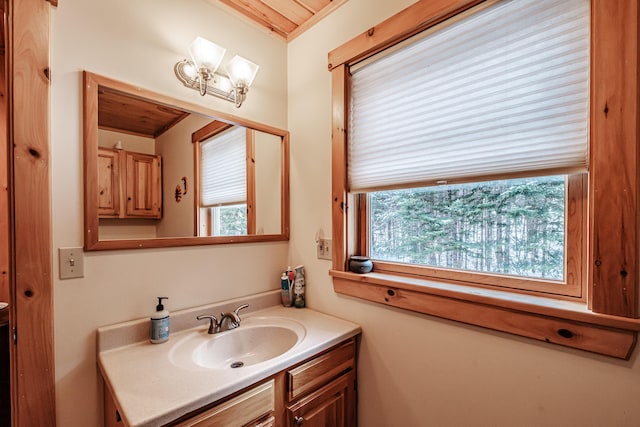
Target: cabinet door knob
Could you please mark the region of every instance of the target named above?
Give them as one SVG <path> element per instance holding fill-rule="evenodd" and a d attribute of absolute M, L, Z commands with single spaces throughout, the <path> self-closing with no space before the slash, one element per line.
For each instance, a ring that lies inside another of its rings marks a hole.
<path fill-rule="evenodd" d="M 294 418 L 296 426 L 301 426 L 304 422 L 304 417 L 294 416 Z"/>

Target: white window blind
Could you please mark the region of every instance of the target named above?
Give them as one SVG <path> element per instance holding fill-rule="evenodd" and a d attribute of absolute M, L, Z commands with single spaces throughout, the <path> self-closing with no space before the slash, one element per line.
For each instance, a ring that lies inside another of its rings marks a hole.
<path fill-rule="evenodd" d="M 349 138 L 348 169 L 350 191 L 368 191 L 387 188 L 431 185 L 446 181 L 476 180 L 484 176 L 511 176 L 585 172 L 588 164 L 589 106 L 590 0 L 506 0 L 490 6 L 389 53 L 382 52 L 374 60 L 352 68 Z"/>
<path fill-rule="evenodd" d="M 244 203 L 246 199 L 246 128 L 234 126 L 233 128 L 215 136 L 201 144 L 201 183 L 200 188 L 201 206 L 205 207 L 239 203 Z"/>

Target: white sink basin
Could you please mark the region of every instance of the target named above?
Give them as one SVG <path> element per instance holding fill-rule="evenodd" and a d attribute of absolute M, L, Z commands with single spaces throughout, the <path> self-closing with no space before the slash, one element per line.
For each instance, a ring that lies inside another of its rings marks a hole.
<path fill-rule="evenodd" d="M 232 369 L 245 367 L 268 361 L 284 354 L 296 346 L 306 336 L 306 331 L 303 325 L 293 320 L 279 317 L 251 317 L 243 320 L 239 328 L 215 334 L 208 334 L 206 327 L 186 333 L 174 343 L 169 353 L 169 358 L 174 365 L 184 368 Z"/>

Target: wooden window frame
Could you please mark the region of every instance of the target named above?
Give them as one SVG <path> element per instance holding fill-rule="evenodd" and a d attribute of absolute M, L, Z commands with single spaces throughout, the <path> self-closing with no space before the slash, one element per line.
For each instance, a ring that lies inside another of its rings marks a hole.
<path fill-rule="evenodd" d="M 639 234 L 639 151 L 640 118 L 638 77 L 640 70 L 638 3 L 634 0 L 591 0 L 591 89 L 589 183 L 585 204 L 584 251 L 580 263 L 581 274 L 586 280 L 585 293 L 576 300 L 564 300 L 557 297 L 510 292 L 490 287 L 479 287 L 453 282 L 449 279 L 430 279 L 417 276 L 410 271 L 400 272 L 375 271 L 366 275 L 348 272 L 348 255 L 358 254 L 362 230 L 353 226 L 359 213 L 347 208 L 361 202 L 347 192 L 347 134 L 349 91 L 349 66 L 480 4 L 483 0 L 421 0 L 329 53 L 329 70 L 332 75 L 332 178 L 333 261 L 331 273 L 335 292 L 383 304 L 606 355 L 627 360 L 631 355 L 640 326 L 638 316 Z"/>
<path fill-rule="evenodd" d="M 565 276 L 564 281 L 539 279 L 534 277 L 518 276 L 471 270 L 460 270 L 416 264 L 406 264 L 389 261 L 374 260 L 376 271 L 380 273 L 413 275 L 435 280 L 446 280 L 451 282 L 535 294 L 547 294 L 562 298 L 580 301 L 586 301 L 584 289 L 586 282 L 586 275 L 583 267 L 584 263 L 583 236 L 586 236 L 586 178 L 585 173 L 576 175 L 569 175 L 566 181 L 565 200 L 565 258 L 564 262 Z M 367 194 L 360 194 L 355 197 L 361 198 L 354 208 L 356 215 L 354 227 L 359 230 L 356 239 L 357 254 L 368 255 L 369 241 L 368 228 L 369 218 Z"/>
<path fill-rule="evenodd" d="M 195 131 L 192 135 L 192 141 L 194 148 L 194 184 L 195 188 L 194 207 L 196 213 L 195 217 L 194 230 L 195 236 L 199 236 L 199 230 L 201 218 L 200 178 L 201 164 L 201 153 L 202 143 L 216 135 L 222 133 L 235 125 L 215 120 Z M 247 196 L 246 200 L 247 212 L 247 234 L 256 234 L 256 201 L 255 168 L 255 130 L 246 127 L 246 181 Z M 208 236 L 211 236 L 211 227 L 208 227 Z M 206 223 L 210 224 L 210 219 L 208 218 Z"/>

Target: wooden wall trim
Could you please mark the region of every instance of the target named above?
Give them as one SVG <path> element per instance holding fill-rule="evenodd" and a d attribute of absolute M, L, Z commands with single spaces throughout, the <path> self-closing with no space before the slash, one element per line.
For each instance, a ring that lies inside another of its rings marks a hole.
<path fill-rule="evenodd" d="M 83 119 L 83 147 L 84 159 L 83 163 L 84 191 L 84 244 L 85 248 L 93 247 L 98 244 L 99 238 L 98 230 L 99 222 L 98 216 L 90 213 L 98 211 L 98 198 L 89 189 L 94 188 L 98 188 L 97 175 L 88 173 L 89 171 L 98 169 L 97 163 L 98 155 L 98 84 L 93 77 L 93 75 L 88 73 L 83 73 L 83 111 L 85 116 Z M 121 205 L 119 209 L 125 209 Z"/>
<path fill-rule="evenodd" d="M 12 347 L 12 402 L 14 426 L 52 426 L 56 425 L 53 329 L 53 300 L 50 159 L 49 124 L 49 59 L 50 3 L 40 0 L 9 0 L 9 20 L 10 138 L 13 148 L 12 156 L 13 234 L 12 238 L 13 326 L 17 328 L 17 344 Z"/>
<path fill-rule="evenodd" d="M 256 214 L 257 210 L 256 201 L 256 184 L 255 179 L 256 175 L 255 166 L 255 131 L 251 129 L 247 128 L 245 133 L 246 135 L 246 147 L 245 151 L 246 155 L 246 189 L 247 231 L 248 234 L 256 234 Z"/>
<path fill-rule="evenodd" d="M 334 270 L 345 270 L 347 255 L 347 219 L 347 176 L 345 167 L 347 159 L 347 133 L 346 116 L 347 106 L 346 101 L 348 96 L 347 91 L 348 82 L 347 77 L 347 66 L 341 65 L 332 69 L 332 231 L 333 247 L 332 264 Z"/>
<path fill-rule="evenodd" d="M 638 0 L 592 0 L 592 67 L 591 130 L 592 134 L 590 175 L 591 259 L 590 265 L 591 307 L 593 311 L 627 317 L 637 317 L 639 269 L 638 260 L 639 241 L 638 236 L 639 188 L 639 135 L 638 76 L 639 70 L 638 37 Z"/>
<path fill-rule="evenodd" d="M 0 56 L 0 164 L 0 301 L 5 302 L 10 301 L 9 270 L 10 261 L 9 254 L 9 200 L 8 163 L 9 165 L 7 138 L 7 103 L 6 68 L 6 57 L 3 52 Z"/>
<path fill-rule="evenodd" d="M 232 127 L 234 125 L 216 120 L 211 121 L 210 123 L 192 133 L 192 143 L 203 142 L 208 139 Z"/>
<path fill-rule="evenodd" d="M 535 339 L 541 341 L 592 352 L 622 359 L 629 359 L 635 345 L 637 332 L 633 330 L 590 324 L 562 317 L 555 317 L 494 305 L 488 305 L 477 301 L 457 299 L 440 295 L 368 282 L 364 283 L 336 272 L 332 272 L 334 291 L 341 294 L 355 297 L 392 307 L 400 308 L 473 325 Z"/>
<path fill-rule="evenodd" d="M 354 63 L 416 34 L 482 2 L 486 0 L 421 0 L 384 21 L 380 24 L 372 27 L 355 38 L 330 52 L 328 56 L 328 65 L 329 71 L 341 65 Z"/>
<path fill-rule="evenodd" d="M 288 240 L 290 236 L 290 156 L 290 135 L 288 131 L 282 137 L 283 147 L 281 161 L 282 166 L 281 175 L 282 187 L 281 194 L 284 195 L 281 199 L 281 232 L 284 240 Z"/>

